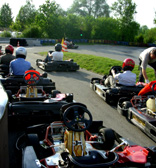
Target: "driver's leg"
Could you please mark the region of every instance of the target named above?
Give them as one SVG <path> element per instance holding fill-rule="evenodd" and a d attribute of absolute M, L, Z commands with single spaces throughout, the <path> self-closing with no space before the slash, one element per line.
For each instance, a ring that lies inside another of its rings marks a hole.
<path fill-rule="evenodd" d="M 142 73 L 142 70 L 141 65 L 142 61 L 143 60 L 139 59 L 139 65 L 138 70 L 140 70 L 139 77 L 139 82 L 144 82 L 144 77 Z"/>
<path fill-rule="evenodd" d="M 142 73 L 142 68 L 140 67 L 139 80 L 139 82 L 144 82 L 144 77 Z"/>
<path fill-rule="evenodd" d="M 155 76 L 156 78 L 156 62 L 149 64 L 154 70 Z"/>
<path fill-rule="evenodd" d="M 111 87 L 115 87 L 116 84 L 114 79 L 113 76 L 109 75 L 106 79 L 104 83 L 106 86 Z"/>

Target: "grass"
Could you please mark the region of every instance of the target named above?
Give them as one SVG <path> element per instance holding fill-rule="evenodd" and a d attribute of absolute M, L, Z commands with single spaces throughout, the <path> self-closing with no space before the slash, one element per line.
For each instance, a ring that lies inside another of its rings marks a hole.
<path fill-rule="evenodd" d="M 71 59 L 73 59 L 80 67 L 89 71 L 91 71 L 101 75 L 108 74 L 111 67 L 114 66 L 122 66 L 122 61 L 120 61 L 108 58 L 97 56 L 84 54 L 72 53 L 68 52 L 64 52 L 64 60 Z M 155 79 L 154 70 L 151 68 L 147 68 L 147 74 L 150 81 L 156 80 Z M 135 69 L 134 67 L 133 71 L 137 76 L 137 82 L 138 80 L 139 74 L 138 65 L 135 65 Z M 45 57 L 46 57 L 47 53 L 48 52 L 40 52 L 39 54 Z"/>

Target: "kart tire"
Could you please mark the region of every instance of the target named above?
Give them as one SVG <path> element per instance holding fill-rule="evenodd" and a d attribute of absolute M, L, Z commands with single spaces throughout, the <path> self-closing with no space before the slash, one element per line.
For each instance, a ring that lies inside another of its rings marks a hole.
<path fill-rule="evenodd" d="M 10 90 L 6 90 L 6 91 L 8 98 L 9 102 L 12 102 L 12 91 Z"/>
<path fill-rule="evenodd" d="M 120 114 L 126 117 L 127 117 L 127 115 L 129 107 L 132 107 L 132 105 L 130 101 L 124 101 L 122 104 L 122 110 L 120 110 Z"/>
<path fill-rule="evenodd" d="M 42 153 L 41 149 L 42 151 L 42 149 L 41 144 L 40 146 L 38 134 L 34 134 L 36 133 L 32 134 L 28 134 L 27 136 L 28 140 L 28 145 L 26 146 L 32 146 L 38 158 L 39 157 L 42 155 L 44 155 L 44 152 Z M 43 150 L 44 151 L 44 148 Z"/>
<path fill-rule="evenodd" d="M 52 93 L 52 98 L 56 98 L 56 95 L 60 93 L 61 93 L 61 92 L 57 90 L 53 90 Z"/>
<path fill-rule="evenodd" d="M 34 148 L 39 146 L 39 139 L 37 134 L 28 134 L 27 136 L 28 140 L 28 144 L 29 146 L 33 146 Z"/>
<path fill-rule="evenodd" d="M 39 66 L 38 62 L 42 62 L 42 60 L 41 59 L 37 59 L 36 61 L 36 65 Z"/>
<path fill-rule="evenodd" d="M 94 80 L 93 83 L 99 83 L 99 80 Z"/>
<path fill-rule="evenodd" d="M 110 128 L 101 128 L 99 131 L 99 135 L 100 135 L 103 141 L 103 147 L 101 147 L 105 150 L 109 150 L 112 149 L 115 143 L 115 136 L 114 131 Z"/>

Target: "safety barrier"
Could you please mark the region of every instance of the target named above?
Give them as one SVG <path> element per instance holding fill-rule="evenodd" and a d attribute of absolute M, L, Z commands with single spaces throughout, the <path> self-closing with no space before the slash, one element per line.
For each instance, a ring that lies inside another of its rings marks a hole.
<path fill-rule="evenodd" d="M 16 38 L 11 38 L 10 40 L 10 44 L 14 46 L 17 46 L 19 42 L 20 46 L 28 46 L 27 41 L 26 39 Z"/>
<path fill-rule="evenodd" d="M 61 43 L 62 41 L 62 39 L 41 39 L 25 38 L 24 39 L 18 38 L 10 38 L 12 39 L 5 38 L 7 39 L 3 38 L 3 39 L 1 38 L 0 38 L 0 42 L 4 41 L 7 43 L 9 43 L 8 39 L 9 41 L 10 39 L 10 44 L 14 45 L 12 46 L 17 46 L 18 40 L 20 44 L 20 46 L 27 46 L 27 45 L 31 46 L 34 45 L 32 46 L 39 45 L 55 45 L 57 43 Z M 99 39 L 68 39 L 74 43 L 84 43 L 88 44 L 86 43 L 95 44 L 108 44 L 119 45 L 130 46 L 147 47 L 154 47 L 152 46 L 156 47 L 156 44 L 152 43 L 146 43 L 148 44 L 135 42 L 118 41 L 113 40 Z M 2 41 L 1 40 L 2 39 Z"/>
<path fill-rule="evenodd" d="M 56 40 L 54 39 L 42 39 L 41 41 L 40 39 L 40 44 L 45 45 L 46 44 L 50 44 L 48 45 L 52 44 L 55 44 L 56 42 Z"/>

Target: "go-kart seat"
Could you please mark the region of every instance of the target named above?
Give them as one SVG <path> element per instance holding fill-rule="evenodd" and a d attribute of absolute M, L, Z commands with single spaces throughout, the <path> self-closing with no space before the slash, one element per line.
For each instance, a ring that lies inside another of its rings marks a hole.
<path fill-rule="evenodd" d="M 143 87 L 144 86 L 140 87 L 142 86 L 135 86 L 137 85 L 131 86 L 127 86 L 120 84 L 116 83 L 116 87 L 120 87 L 120 91 L 127 91 L 125 92 L 129 91 L 134 92 L 140 93 L 139 92 Z"/>
<path fill-rule="evenodd" d="M 112 152 L 109 153 L 106 159 L 104 154 L 97 150 L 91 150 L 93 151 L 89 151 L 89 155 L 85 156 L 76 157 L 72 157 L 70 154 L 69 157 L 70 161 L 75 165 L 82 167 L 89 167 L 87 168 L 96 167 L 103 167 L 107 166 L 112 165 L 116 162 L 117 162 L 118 158 L 118 155 L 116 153 Z"/>

